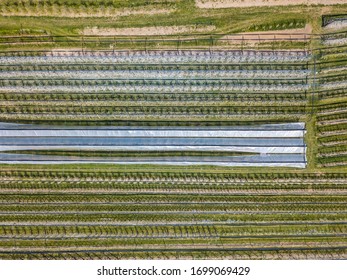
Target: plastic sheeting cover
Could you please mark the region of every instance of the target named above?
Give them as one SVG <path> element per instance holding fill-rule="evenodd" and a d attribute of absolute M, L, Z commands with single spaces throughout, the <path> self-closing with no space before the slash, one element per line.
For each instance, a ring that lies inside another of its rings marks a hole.
<path fill-rule="evenodd" d="M 30 125 L 0 123 L 0 151 L 8 151 L 0 155 L 0 163 L 43 163 L 47 164 L 64 163 L 99 163 L 134 164 L 212 165 L 233 166 L 279 166 L 298 167 L 302 168 L 306 166 L 306 146 L 304 142 L 305 128 L 305 123 L 270 124 L 264 125 L 221 127 L 129 127 L 73 127 Z M 54 156 L 34 154 L 11 154 L 10 151 L 19 151 L 23 150 L 58 150 L 67 151 L 71 150 L 88 151 L 218 151 L 259 153 L 256 155 L 252 154 L 245 156 L 224 156 L 194 157 L 190 156 L 152 157 L 126 157 L 122 158 L 112 157 L 88 157 Z"/>

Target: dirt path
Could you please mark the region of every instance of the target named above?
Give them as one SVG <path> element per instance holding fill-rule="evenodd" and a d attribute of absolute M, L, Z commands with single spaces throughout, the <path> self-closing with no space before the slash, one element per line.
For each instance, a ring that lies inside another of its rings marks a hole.
<path fill-rule="evenodd" d="M 124 36 L 128 35 L 132 36 L 141 35 L 165 35 L 180 34 L 196 32 L 197 33 L 206 32 L 210 32 L 216 29 L 216 27 L 211 25 L 209 26 L 185 25 L 180 26 L 156 26 L 136 28 L 107 28 L 89 27 L 85 28 L 82 32 L 83 35 L 91 35 L 110 36 L 114 36 L 119 35 Z"/>
<path fill-rule="evenodd" d="M 239 7 L 272 6 L 277 6 L 300 5 L 325 5 L 342 4 L 346 4 L 346 0 L 195 0 L 196 6 L 200 8 L 212 9 L 215 8 L 226 8 Z"/>

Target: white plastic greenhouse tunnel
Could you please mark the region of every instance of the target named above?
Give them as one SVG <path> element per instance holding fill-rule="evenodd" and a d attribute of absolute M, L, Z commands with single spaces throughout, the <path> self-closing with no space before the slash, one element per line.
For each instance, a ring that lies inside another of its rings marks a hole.
<path fill-rule="evenodd" d="M 58 126 L 32 125 L 0 123 L 0 163 L 56 164 L 71 163 L 98 163 L 131 164 L 188 165 L 246 166 L 276 166 L 306 168 L 306 148 L 304 137 L 306 132 L 304 123 L 294 123 L 248 126 L 212 127 L 201 127 L 197 128 L 187 127 L 114 127 L 110 126 L 94 127 Z M 104 157 L 96 156 L 90 157 L 62 155 L 43 155 L 32 151 L 53 151 L 153 151 L 159 152 L 168 151 L 206 151 L 211 152 L 209 156 L 184 156 L 136 157 L 132 156 L 120 157 Z M 213 152 L 242 152 L 246 155 L 226 156 L 213 156 Z M 27 155 L 24 151 L 30 151 Z"/>

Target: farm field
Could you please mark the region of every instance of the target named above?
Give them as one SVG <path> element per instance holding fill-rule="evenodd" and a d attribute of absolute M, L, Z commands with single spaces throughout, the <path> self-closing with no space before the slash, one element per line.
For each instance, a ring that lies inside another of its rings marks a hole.
<path fill-rule="evenodd" d="M 12 1 L 2 0 L 0 7 L 0 259 L 347 259 L 347 251 L 347 5 L 342 1 L 301 1 L 295 1 L 286 7 L 277 6 L 280 1 L 254 1 L 132 1 Z M 232 6 L 241 3 L 252 6 L 245 9 Z"/>

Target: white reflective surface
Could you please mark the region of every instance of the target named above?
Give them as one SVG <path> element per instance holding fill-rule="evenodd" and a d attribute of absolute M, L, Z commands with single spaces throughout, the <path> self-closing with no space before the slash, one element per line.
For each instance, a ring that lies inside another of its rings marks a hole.
<path fill-rule="evenodd" d="M 14 124 L 0 123 L 0 151 L 7 152 L 0 154 L 0 163 L 56 164 L 69 163 L 98 163 L 131 164 L 188 165 L 250 166 L 282 166 L 302 168 L 306 166 L 306 146 L 304 142 L 305 128 L 305 123 L 296 123 L 224 127 L 160 127 L 156 128 L 140 127 L 67 127 Z M 189 151 L 230 152 L 248 152 L 252 154 L 241 156 L 198 156 L 124 157 L 109 157 L 57 156 L 34 154 L 12 154 L 11 151 L 27 151 L 36 151 L 52 150 L 67 151 Z"/>

